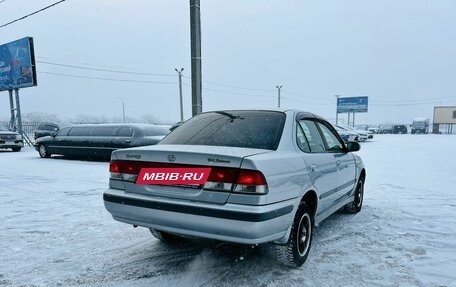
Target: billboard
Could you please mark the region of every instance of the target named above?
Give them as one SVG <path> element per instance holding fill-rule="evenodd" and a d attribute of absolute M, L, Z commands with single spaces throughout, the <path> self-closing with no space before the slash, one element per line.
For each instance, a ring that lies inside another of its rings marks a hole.
<path fill-rule="evenodd" d="M 6 90 L 23 88 L 37 85 L 35 64 L 33 43 L 33 39 L 31 37 L 27 37 L 6 44 L 0 45 L 0 92 Z"/>
<path fill-rule="evenodd" d="M 360 97 L 348 97 L 338 98 L 337 101 L 337 113 L 354 113 L 367 112 L 368 110 L 368 98 L 367 96 L 364 96 Z"/>

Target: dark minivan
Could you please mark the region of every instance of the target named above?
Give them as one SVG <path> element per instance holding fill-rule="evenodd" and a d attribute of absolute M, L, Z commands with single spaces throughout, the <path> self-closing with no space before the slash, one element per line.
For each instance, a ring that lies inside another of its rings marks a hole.
<path fill-rule="evenodd" d="M 169 127 L 165 126 L 145 124 L 85 124 L 83 125 L 76 125 L 64 127 L 57 132 L 49 136 L 38 138 L 35 143 L 35 148 L 39 153 L 40 157 L 45 158 L 49 157 L 53 154 L 76 157 L 93 158 L 110 158 L 111 152 L 117 149 L 157 144 L 165 136 L 170 132 Z"/>

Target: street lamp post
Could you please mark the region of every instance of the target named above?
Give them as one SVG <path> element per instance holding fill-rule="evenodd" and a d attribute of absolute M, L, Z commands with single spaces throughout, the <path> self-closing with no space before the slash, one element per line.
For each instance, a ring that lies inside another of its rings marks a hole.
<path fill-rule="evenodd" d="M 281 88 L 284 86 L 282 85 L 277 85 L 276 87 L 278 90 L 278 108 L 280 108 L 281 100 Z"/>
<path fill-rule="evenodd" d="M 184 69 L 185 68 L 181 68 L 179 71 L 176 67 L 175 71 L 178 73 L 179 79 L 179 87 L 180 105 L 180 121 L 182 122 L 184 121 L 183 114 L 183 105 L 182 88 L 182 73 Z"/>

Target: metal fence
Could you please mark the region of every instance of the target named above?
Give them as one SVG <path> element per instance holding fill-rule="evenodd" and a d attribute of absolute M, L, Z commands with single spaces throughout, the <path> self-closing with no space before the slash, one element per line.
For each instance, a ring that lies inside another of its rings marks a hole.
<path fill-rule="evenodd" d="M 34 133 L 40 123 L 41 122 L 27 121 L 23 121 L 22 123 L 22 127 L 24 134 L 32 144 L 35 142 L 34 135 Z M 0 121 L 0 123 L 8 127 L 12 127 L 11 126 L 9 121 Z M 23 142 L 26 143 L 26 140 Z"/>

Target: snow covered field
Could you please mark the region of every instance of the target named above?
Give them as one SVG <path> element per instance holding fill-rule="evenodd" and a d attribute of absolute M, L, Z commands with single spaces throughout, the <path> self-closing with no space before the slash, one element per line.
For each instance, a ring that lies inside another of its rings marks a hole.
<path fill-rule="evenodd" d="M 300 269 L 289 269 L 278 264 L 266 248 L 240 246 L 209 241 L 193 241 L 178 247 L 165 245 L 152 237 L 146 229 L 133 227 L 114 221 L 104 209 L 102 195 L 108 181 L 108 163 L 71 160 L 59 158 L 41 159 L 33 149 L 27 148 L 18 153 L 0 150 L 0 286 L 317 286 L 456 286 L 456 137 L 451 135 L 376 135 L 374 141 L 363 143 L 360 153 L 367 168 L 364 208 L 358 215 L 349 215 L 339 211 L 316 228 L 312 249 L 306 263 Z"/>

